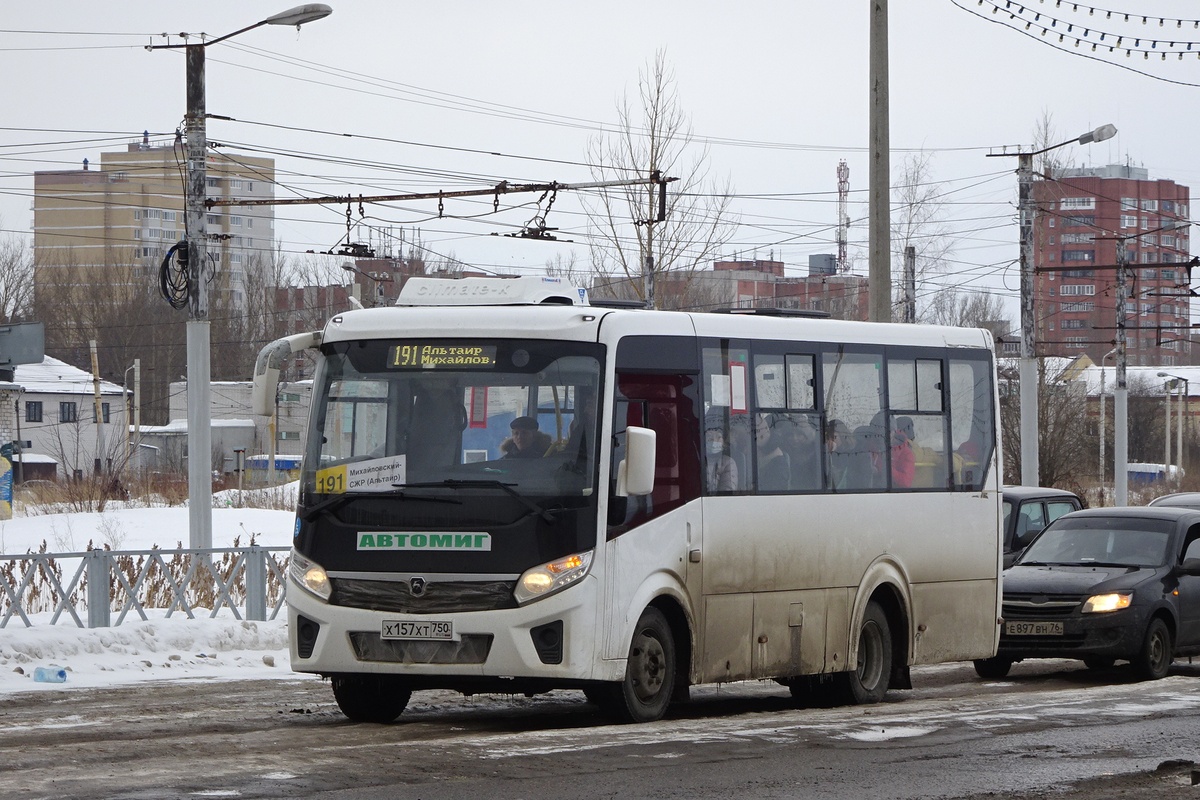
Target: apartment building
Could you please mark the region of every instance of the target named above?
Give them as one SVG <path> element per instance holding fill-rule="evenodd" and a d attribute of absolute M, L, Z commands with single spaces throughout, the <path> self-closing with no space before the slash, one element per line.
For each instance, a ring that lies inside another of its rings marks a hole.
<path fill-rule="evenodd" d="M 139 141 L 119 151 L 101 153 L 98 170 L 86 158 L 80 170 L 35 171 L 33 210 L 35 285 L 71 285 L 87 293 L 104 285 L 124 284 L 151 289 L 157 288 L 159 267 L 167 250 L 185 237 L 184 201 L 186 168 L 182 141 L 151 142 L 148 133 Z M 270 206 L 221 206 L 207 214 L 208 252 L 214 268 L 211 291 L 241 309 L 245 304 L 248 271 L 270 258 L 274 240 L 274 208 Z M 211 199 L 270 199 L 274 192 L 274 159 L 209 154 L 207 168 L 207 196 Z"/>
<path fill-rule="evenodd" d="M 1189 217 L 1190 189 L 1167 179 L 1151 179 L 1147 169 L 1125 165 L 1065 169 L 1032 185 L 1037 210 L 1034 227 L 1034 297 L 1037 355 L 1073 357 L 1083 353 L 1098 365 L 1113 348 L 1119 331 L 1117 265 L 1122 247 L 1127 267 L 1125 328 L 1128 365 L 1170 366 L 1197 363 L 1190 342 L 1190 242 L 1188 229 L 1179 224 Z"/>

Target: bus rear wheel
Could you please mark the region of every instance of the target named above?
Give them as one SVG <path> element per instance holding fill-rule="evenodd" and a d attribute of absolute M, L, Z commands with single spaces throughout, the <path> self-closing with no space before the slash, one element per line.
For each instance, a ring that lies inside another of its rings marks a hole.
<path fill-rule="evenodd" d="M 885 613 L 879 604 L 873 601 L 867 604 L 859 631 L 856 666 L 854 670 L 838 674 L 837 678 L 846 699 L 855 704 L 881 703 L 889 687 L 892 667 L 892 646 L 891 633 Z"/>
<path fill-rule="evenodd" d="M 346 717 L 355 722 L 391 723 L 405 710 L 412 693 L 398 680 L 389 676 L 362 674 L 333 675 L 331 681 L 334 697 L 340 709 Z"/>
<path fill-rule="evenodd" d="M 630 723 L 655 721 L 662 718 L 672 698 L 676 673 L 676 657 L 674 643 L 669 624 L 663 614 L 655 608 L 647 608 L 640 617 L 632 637 L 624 680 L 595 692 L 595 697 L 604 712 L 617 721 Z"/>

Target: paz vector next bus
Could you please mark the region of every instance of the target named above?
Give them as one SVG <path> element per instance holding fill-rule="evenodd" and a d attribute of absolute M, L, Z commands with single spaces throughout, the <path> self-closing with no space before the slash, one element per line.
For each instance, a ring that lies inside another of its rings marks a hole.
<path fill-rule="evenodd" d="M 257 411 L 269 414 L 282 363 L 303 348 L 318 352 L 287 590 L 292 668 L 329 677 L 339 708 L 352 720 L 388 722 L 403 712 L 413 691 L 429 689 L 530 694 L 571 687 L 619 721 L 655 721 L 694 684 L 773 678 L 801 698 L 820 693 L 850 702 L 878 702 L 890 688 L 908 688 L 910 665 L 992 657 L 997 646 L 1001 547 L 997 398 L 991 336 L 984 330 L 843 321 L 781 314 L 667 312 L 589 304 L 587 292 L 550 278 L 409 279 L 394 307 L 351 310 L 333 317 L 322 331 L 279 339 L 260 353 L 255 378 Z"/>

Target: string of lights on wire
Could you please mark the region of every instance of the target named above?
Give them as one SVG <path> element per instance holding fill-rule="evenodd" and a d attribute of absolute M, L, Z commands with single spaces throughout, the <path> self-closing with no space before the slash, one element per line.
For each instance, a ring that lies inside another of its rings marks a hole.
<path fill-rule="evenodd" d="M 1111 10 L 1060 0 L 1054 1 L 1054 14 L 1045 10 L 1046 2 L 1042 0 L 1036 5 L 1015 0 L 978 0 L 978 5 L 997 15 L 1008 14 L 1008 21 L 1022 26 L 1025 31 L 1053 39 L 1055 43 L 1080 48 L 1086 46 L 1090 52 L 1124 53 L 1127 58 L 1140 53 L 1145 61 L 1156 55 L 1164 61 L 1173 54 L 1180 60 L 1189 55 L 1200 57 L 1200 41 L 1166 35 L 1166 31 L 1200 30 L 1200 19 L 1175 18 Z M 1100 29 L 1092 21 L 1098 14 L 1104 22 L 1129 23 L 1164 31 L 1163 35 L 1149 35 L 1139 30 L 1134 33 Z M 1088 20 L 1081 22 L 1055 14 L 1070 12 L 1086 16 Z"/>

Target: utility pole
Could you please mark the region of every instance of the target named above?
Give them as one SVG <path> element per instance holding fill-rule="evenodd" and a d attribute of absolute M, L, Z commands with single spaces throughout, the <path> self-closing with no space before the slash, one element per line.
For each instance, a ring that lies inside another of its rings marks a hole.
<path fill-rule="evenodd" d="M 1020 304 L 1022 335 L 1019 362 L 1020 433 L 1021 451 L 1021 484 L 1031 486 L 1039 485 L 1040 479 L 1038 417 L 1039 419 L 1038 378 L 1035 341 L 1033 237 L 1035 207 L 1032 200 L 1033 186 L 1033 157 L 1073 143 L 1085 144 L 1107 140 L 1116 134 L 1116 127 L 1107 124 L 1072 139 L 1033 151 L 1012 153 L 989 153 L 988 157 L 1018 156 L 1018 180 Z"/>
<path fill-rule="evenodd" d="M 915 246 L 908 245 L 905 249 L 903 321 L 905 323 L 914 324 L 916 320 L 915 315 L 915 299 L 916 291 L 915 287 L 916 257 Z"/>
<path fill-rule="evenodd" d="M 186 195 L 185 199 L 189 316 L 186 326 L 188 433 L 189 546 L 195 549 L 212 547 L 212 510 L 210 382 L 211 365 L 209 307 L 207 292 L 208 275 L 206 213 L 206 102 L 205 67 L 206 47 L 263 25 L 298 26 L 330 15 L 330 6 L 310 2 L 276 14 L 229 34 L 195 44 L 147 46 L 147 50 L 184 48 L 186 57 L 186 109 L 184 129 L 186 137 Z"/>
<path fill-rule="evenodd" d="M 105 454 L 105 446 L 102 410 L 97 340 L 92 339 L 90 343 L 91 364 L 92 368 L 94 391 L 94 416 L 96 427 L 96 457 L 95 474 L 99 476 L 107 472 Z"/>
<path fill-rule="evenodd" d="M 1117 327 L 1116 342 L 1116 386 L 1114 392 L 1114 504 L 1119 507 L 1128 505 L 1128 396 L 1126 370 L 1127 364 L 1127 343 L 1126 324 L 1127 308 L 1126 267 L 1128 257 L 1125 238 L 1117 238 L 1116 300 Z"/>
<path fill-rule="evenodd" d="M 1039 416 L 1039 401 L 1038 370 L 1035 346 L 1033 228 L 1034 207 L 1032 202 L 1033 152 L 1018 154 L 1019 262 L 1020 311 L 1022 332 L 1021 347 L 1018 364 L 1019 368 L 1021 483 L 1027 486 L 1040 486 L 1040 462 L 1038 424 Z"/>
<path fill-rule="evenodd" d="M 189 544 L 191 548 L 212 548 L 212 505 L 210 392 L 211 376 L 210 326 L 206 275 L 208 271 L 206 214 L 206 131 L 205 44 L 186 46 L 186 86 L 187 106 L 185 119 L 187 184 L 185 206 L 188 270 L 189 315 L 186 327 L 188 438 Z"/>
<path fill-rule="evenodd" d="M 871 8 L 870 31 L 870 79 L 869 250 L 869 320 L 879 322 L 891 322 L 890 181 L 889 78 L 888 69 L 888 15 L 887 0 L 869 0 Z"/>

